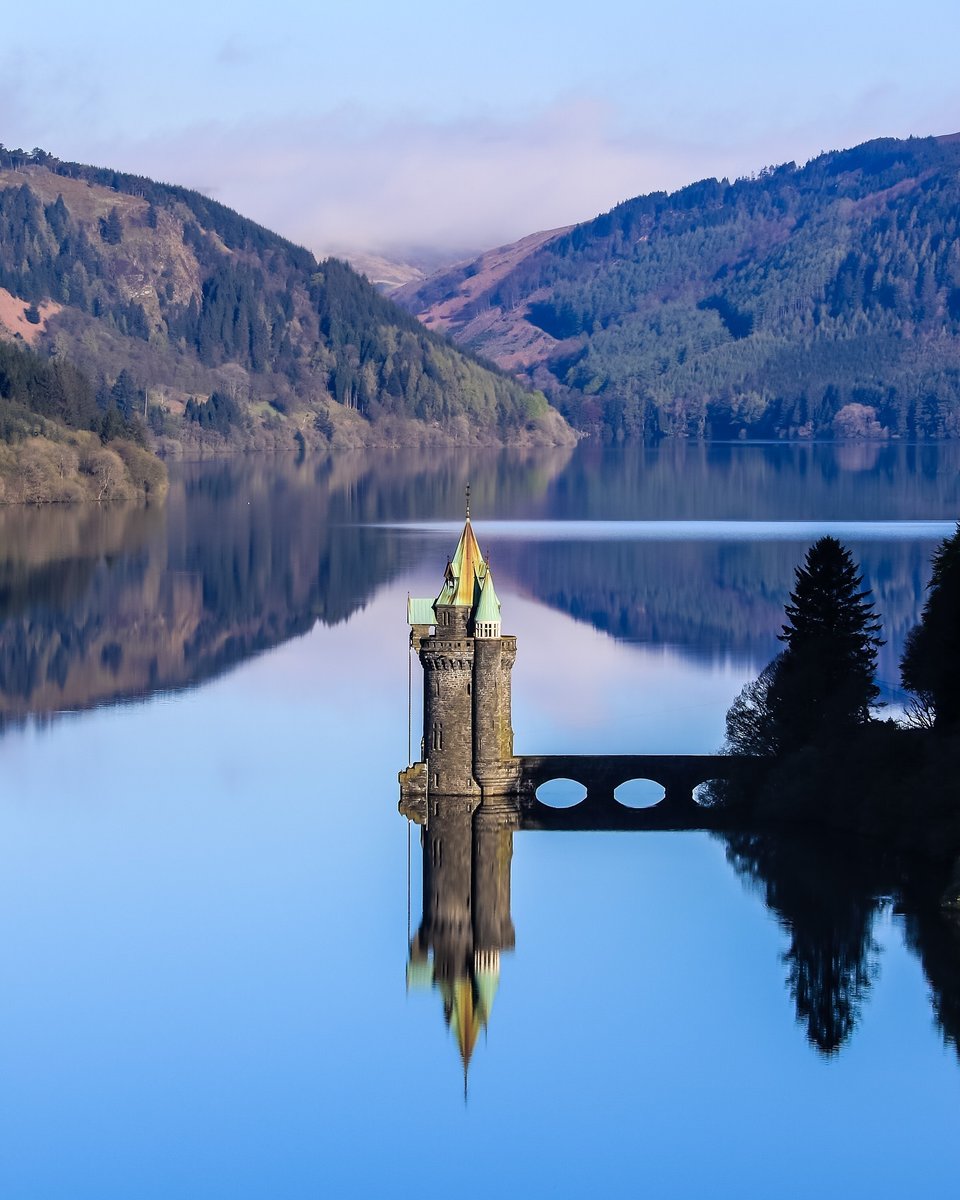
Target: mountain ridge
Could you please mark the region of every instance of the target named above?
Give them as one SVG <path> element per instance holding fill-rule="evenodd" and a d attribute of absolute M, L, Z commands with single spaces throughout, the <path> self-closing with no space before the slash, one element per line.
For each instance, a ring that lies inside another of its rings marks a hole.
<path fill-rule="evenodd" d="M 115 405 L 126 420 L 140 415 L 160 449 L 275 448 L 454 441 L 573 441 L 574 437 L 546 400 L 423 326 L 338 259 L 316 260 L 310 252 L 196 191 L 112 170 L 61 161 L 43 151 L 0 151 L 0 331 L 49 357 L 71 360 L 93 380 L 102 410 Z"/>
<path fill-rule="evenodd" d="M 625 201 L 598 217 L 561 231 L 545 231 L 493 252 L 512 264 L 483 287 L 484 255 L 394 293 L 411 312 L 545 392 L 575 426 L 611 440 L 668 435 L 702 437 L 960 437 L 960 134 L 927 138 L 875 140 L 849 150 L 825 152 L 801 167 L 788 162 L 740 180 L 704 179 L 672 193 L 654 192 Z"/>

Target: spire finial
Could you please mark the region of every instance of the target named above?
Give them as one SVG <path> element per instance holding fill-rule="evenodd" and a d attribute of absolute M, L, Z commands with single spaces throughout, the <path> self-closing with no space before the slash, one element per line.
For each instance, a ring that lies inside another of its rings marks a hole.
<path fill-rule="evenodd" d="M 470 482 L 468 481 L 465 488 L 466 519 L 470 520 Z"/>

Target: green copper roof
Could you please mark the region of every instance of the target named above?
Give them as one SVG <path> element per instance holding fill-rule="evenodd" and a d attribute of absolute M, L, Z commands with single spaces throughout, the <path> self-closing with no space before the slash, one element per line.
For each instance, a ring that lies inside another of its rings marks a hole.
<path fill-rule="evenodd" d="M 435 607 L 439 606 L 452 604 L 455 593 L 455 582 L 451 579 L 446 579 L 441 591 L 435 602 Z"/>
<path fill-rule="evenodd" d="M 486 573 L 486 566 L 468 515 L 453 558 L 448 567 L 444 587 L 436 602 L 438 605 L 446 604 L 473 608 L 478 600 L 480 587 Z"/>
<path fill-rule="evenodd" d="M 450 1024 L 456 1038 L 464 1068 L 468 1067 L 481 1029 L 483 1025 L 481 1016 L 477 1009 L 476 1002 L 471 980 L 465 976 L 454 981 L 449 1002 Z"/>
<path fill-rule="evenodd" d="M 494 587 L 492 573 L 488 566 L 484 579 L 479 602 L 475 615 L 475 622 L 490 623 L 499 623 L 501 619 L 501 606 Z"/>
<path fill-rule="evenodd" d="M 407 619 L 409 625 L 433 625 L 437 622 L 434 610 L 434 601 L 427 598 L 408 598 L 407 609 Z"/>
<path fill-rule="evenodd" d="M 419 960 L 412 958 L 408 961 L 407 970 L 407 987 L 416 990 L 427 990 L 432 986 L 434 975 L 432 962 L 428 959 Z"/>

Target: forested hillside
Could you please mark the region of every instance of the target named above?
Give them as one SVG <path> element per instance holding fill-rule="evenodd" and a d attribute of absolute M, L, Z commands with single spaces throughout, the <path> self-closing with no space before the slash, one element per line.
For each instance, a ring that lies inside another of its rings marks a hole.
<path fill-rule="evenodd" d="M 960 436 L 960 141 L 957 137 L 872 141 L 852 150 L 822 154 L 800 169 L 792 162 L 737 181 L 707 179 L 672 194 L 654 193 L 622 203 L 608 213 L 537 245 L 506 271 L 485 273 L 484 258 L 399 290 L 396 298 L 436 327 L 540 386 L 574 424 L 612 439 L 669 435 L 708 437 L 877 437 L 944 438 Z"/>
<path fill-rule="evenodd" d="M 0 150 L 0 335 L 31 345 L 42 355 L 74 363 L 92 379 L 99 420 L 113 409 L 121 421 L 143 420 L 152 436 L 173 442 L 270 446 L 412 440 L 435 435 L 479 440 L 571 437 L 541 397 L 430 332 L 337 259 L 317 263 L 311 254 L 199 193 L 116 172 L 62 162 L 44 153 Z"/>
<path fill-rule="evenodd" d="M 87 375 L 62 359 L 49 360 L 31 350 L 0 341 L 0 503 L 35 503 L 163 497 L 168 483 L 163 465 L 145 447 L 144 426 L 134 417 L 122 417 L 111 397 L 102 407 Z"/>

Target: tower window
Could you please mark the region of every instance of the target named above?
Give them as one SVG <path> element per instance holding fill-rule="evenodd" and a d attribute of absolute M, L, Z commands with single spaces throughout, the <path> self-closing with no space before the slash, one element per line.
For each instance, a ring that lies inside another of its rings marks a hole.
<path fill-rule="evenodd" d="M 443 748 L 442 724 L 436 723 L 433 728 L 433 749 L 438 750 L 442 750 Z"/>

